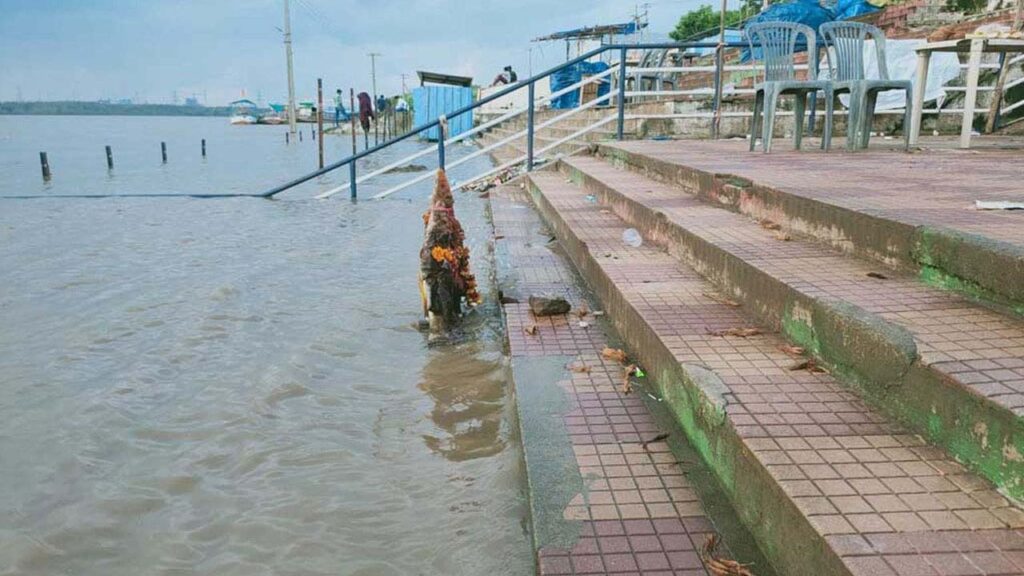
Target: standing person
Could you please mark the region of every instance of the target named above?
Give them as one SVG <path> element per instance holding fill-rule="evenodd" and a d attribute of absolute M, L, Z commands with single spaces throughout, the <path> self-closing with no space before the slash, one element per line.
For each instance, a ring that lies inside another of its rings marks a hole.
<path fill-rule="evenodd" d="M 334 124 L 336 129 L 339 125 L 340 121 L 343 119 L 343 115 L 347 116 L 344 108 L 341 88 L 337 89 L 334 98 L 335 111 Z"/>
<path fill-rule="evenodd" d="M 373 102 L 370 96 L 365 91 L 359 93 L 357 96 L 359 107 L 359 117 L 361 126 L 364 132 L 364 140 L 368 148 L 368 132 L 370 128 L 370 119 L 376 120 L 376 117 L 373 106 Z"/>

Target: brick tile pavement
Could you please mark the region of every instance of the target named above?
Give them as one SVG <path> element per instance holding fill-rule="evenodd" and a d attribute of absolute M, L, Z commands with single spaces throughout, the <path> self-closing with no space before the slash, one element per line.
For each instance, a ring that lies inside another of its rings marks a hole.
<path fill-rule="evenodd" d="M 697 141 L 632 141 L 611 144 L 619 148 L 707 172 L 732 174 L 793 194 L 915 226 L 922 225 L 943 226 L 1024 246 L 1024 212 L 978 211 L 972 209 L 975 200 L 1024 200 L 1024 152 L 1017 150 L 932 150 L 927 153 L 909 154 L 876 148 L 849 154 L 834 152 L 826 154 L 809 148 L 801 152 L 786 151 L 784 143 L 770 155 L 748 153 L 746 141 Z M 900 174 L 898 182 L 890 178 L 890 174 Z"/>
<path fill-rule="evenodd" d="M 625 225 L 609 211 L 584 200 L 585 193 L 557 173 L 539 172 L 530 177 L 580 241 L 585 242 L 594 261 L 611 277 L 622 294 L 682 362 L 700 364 L 713 370 L 726 385 L 727 418 L 736 432 L 789 498 L 793 499 L 815 530 L 835 549 L 853 574 L 963 574 L 1024 574 L 1024 513 L 997 493 L 991 485 L 946 457 L 944 453 L 872 410 L 830 375 L 790 369 L 795 360 L 780 349 L 785 341 L 771 333 L 746 338 L 713 336 L 713 330 L 752 325 L 740 312 L 709 297 L 714 289 L 668 254 L 654 247 L 631 248 L 620 241 Z"/>
<path fill-rule="evenodd" d="M 580 473 L 587 483 L 587 494 L 578 494 L 563 512 L 565 518 L 583 522 L 581 537 L 572 550 L 544 548 L 538 552 L 540 574 L 625 574 L 707 576 L 697 552 L 714 529 L 691 485 L 664 440 L 643 447 L 640 443 L 660 433 L 642 400 L 636 394 L 626 395 L 620 391 L 624 367 L 600 356 L 608 341 L 593 316 L 587 317 L 591 325 L 584 329 L 575 315 L 535 318 L 524 302 L 503 305 L 512 357 L 572 356 L 570 367 L 587 367 L 587 372 L 568 370 L 559 384 L 569 396 L 573 408 L 563 416 Z M 520 293 L 562 294 L 577 306 L 584 296 L 566 262 L 547 246 L 547 238 L 537 231 L 539 218 L 529 207 L 529 199 L 516 187 L 506 186 L 492 192 L 491 201 L 497 248 L 507 254 L 511 265 L 498 271 Z M 536 334 L 526 334 L 527 326 L 536 326 Z"/>
<path fill-rule="evenodd" d="M 869 277 L 869 273 L 881 271 L 879 265 L 840 254 L 818 243 L 799 241 L 780 241 L 774 232 L 763 228 L 746 216 L 709 205 L 671 185 L 654 181 L 632 172 L 617 169 L 609 163 L 593 157 L 567 159 L 568 164 L 602 181 L 633 200 L 663 212 L 675 223 L 712 244 L 728 251 L 797 291 L 813 298 L 829 298 L 849 302 L 907 329 L 914 337 L 922 362 L 986 399 L 1024 417 L 1024 321 L 1006 316 L 974 303 L 954 293 L 926 286 L 913 276 L 885 270 L 886 280 Z M 1022 217 L 1017 231 L 1024 239 L 1024 221 Z"/>

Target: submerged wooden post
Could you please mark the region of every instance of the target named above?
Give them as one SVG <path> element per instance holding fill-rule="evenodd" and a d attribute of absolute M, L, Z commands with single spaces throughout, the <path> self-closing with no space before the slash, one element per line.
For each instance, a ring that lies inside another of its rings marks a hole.
<path fill-rule="evenodd" d="M 204 159 L 206 156 L 206 142 L 205 138 L 201 140 L 201 154 Z"/>
<path fill-rule="evenodd" d="M 167 151 L 166 144 L 165 142 L 161 142 L 161 151 L 162 161 L 163 163 L 167 163 Z"/>
<path fill-rule="evenodd" d="M 323 102 L 322 79 L 318 78 L 317 81 L 318 106 L 317 115 L 317 131 L 319 132 L 318 149 L 318 163 L 321 170 L 324 166 L 324 155 L 323 132 Z"/>
<path fill-rule="evenodd" d="M 51 173 L 46 152 L 40 152 L 40 158 L 42 175 L 44 182 L 48 182 L 51 178 Z"/>
<path fill-rule="evenodd" d="M 302 134 L 303 134 L 301 130 L 300 130 L 296 133 L 298 133 L 300 143 L 302 140 L 303 142 L 303 139 Z"/>
<path fill-rule="evenodd" d="M 290 136 L 289 132 L 286 131 L 285 133 L 286 139 L 286 144 L 289 144 L 290 142 Z"/>
<path fill-rule="evenodd" d="M 110 145 L 105 145 L 105 151 L 108 170 L 112 170 L 114 167 L 112 152 L 112 149 Z"/>

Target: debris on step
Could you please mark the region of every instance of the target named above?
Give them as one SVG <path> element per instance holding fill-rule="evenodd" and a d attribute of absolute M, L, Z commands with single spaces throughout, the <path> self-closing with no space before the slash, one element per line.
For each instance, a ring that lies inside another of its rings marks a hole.
<path fill-rule="evenodd" d="M 779 350 L 791 356 L 802 356 L 806 350 L 803 347 L 787 345 L 779 346 Z"/>
<path fill-rule="evenodd" d="M 718 553 L 717 549 L 720 543 L 720 537 L 716 534 L 711 534 L 708 538 L 701 550 L 700 557 L 711 576 L 755 576 L 746 566 L 734 560 L 721 557 Z"/>
<path fill-rule="evenodd" d="M 738 307 L 742 305 L 738 302 L 737 302 L 719 294 L 712 292 L 703 292 L 702 295 L 718 303 L 731 307 Z"/>
<path fill-rule="evenodd" d="M 985 201 L 979 200 L 975 202 L 975 209 L 980 210 L 1024 210 L 1024 202 L 1016 201 Z"/>
<path fill-rule="evenodd" d="M 763 219 L 759 221 L 762 228 L 773 231 L 781 230 L 782 226 L 777 223 L 767 219 Z"/>
<path fill-rule="evenodd" d="M 668 439 L 670 437 L 670 433 L 659 433 L 657 435 L 642 441 L 641 445 L 645 452 L 650 444 Z"/>
<path fill-rule="evenodd" d="M 792 239 L 789 234 L 784 232 L 779 231 L 774 234 L 775 239 L 781 241 L 786 242 Z"/>
<path fill-rule="evenodd" d="M 573 372 L 580 373 L 590 373 L 591 369 L 590 367 L 584 364 L 571 364 L 567 367 Z"/>
<path fill-rule="evenodd" d="M 625 363 L 627 359 L 627 355 L 623 350 L 606 347 L 602 351 L 602 357 L 606 359 L 615 361 L 621 363 Z"/>
<path fill-rule="evenodd" d="M 578 318 L 582 319 L 589 314 L 589 310 L 586 301 L 581 301 L 580 305 L 575 312 Z"/>
<path fill-rule="evenodd" d="M 524 333 L 531 336 L 535 336 L 537 333 L 538 329 L 536 325 L 532 324 L 523 328 Z"/>
<path fill-rule="evenodd" d="M 571 309 L 571 305 L 562 297 L 529 296 L 529 306 L 534 315 L 539 317 L 563 315 L 568 313 Z"/>
<path fill-rule="evenodd" d="M 871 278 L 883 280 L 885 280 L 889 279 L 889 277 L 881 273 L 875 272 L 868 272 L 866 275 Z"/>
<path fill-rule="evenodd" d="M 634 228 L 629 228 L 624 230 L 621 237 L 624 244 L 634 248 L 642 247 L 643 239 L 639 231 Z"/>
<path fill-rule="evenodd" d="M 720 330 L 712 330 L 706 326 L 705 330 L 708 335 L 723 337 L 728 336 L 735 336 L 745 338 L 759 335 L 764 333 L 761 329 L 754 327 L 749 327 L 731 328 Z"/>
<path fill-rule="evenodd" d="M 811 373 L 828 374 L 828 370 L 818 365 L 814 359 L 809 358 L 797 362 L 794 364 L 788 367 L 788 370 L 795 371 L 805 370 Z"/>

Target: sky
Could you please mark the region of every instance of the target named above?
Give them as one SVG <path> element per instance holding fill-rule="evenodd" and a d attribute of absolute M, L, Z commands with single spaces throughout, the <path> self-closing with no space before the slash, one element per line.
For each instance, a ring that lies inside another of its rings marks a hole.
<path fill-rule="evenodd" d="M 262 103 L 287 101 L 287 86 L 283 33 L 283 0 L 0 0 L 0 100 L 89 100 L 129 98 L 137 102 L 168 103 L 194 95 L 209 105 L 221 105 L 244 96 Z M 400 92 L 403 72 L 412 88 L 416 69 L 472 76 L 477 84 L 486 84 L 509 63 L 524 78 L 531 64 L 535 72 L 564 60 L 565 43 L 532 43 L 531 39 L 556 31 L 589 25 L 626 22 L 645 6 L 627 0 L 384 0 L 358 2 L 351 0 L 290 0 L 297 99 L 314 99 L 317 77 L 322 77 L 328 95 L 338 88 L 371 91 L 370 52 L 381 53 L 376 65 L 378 92 L 393 94 Z M 647 7 L 652 37 L 664 37 L 683 13 L 700 5 L 703 0 L 651 0 Z"/>

